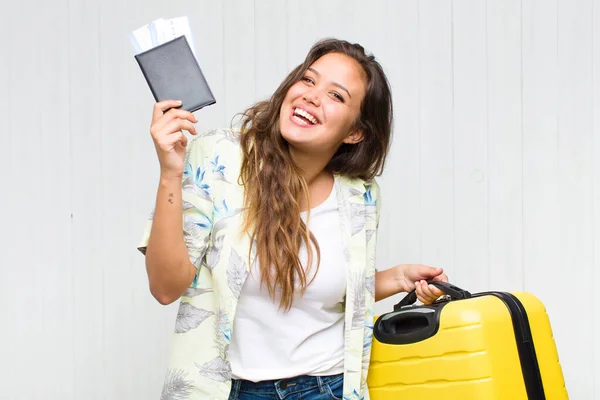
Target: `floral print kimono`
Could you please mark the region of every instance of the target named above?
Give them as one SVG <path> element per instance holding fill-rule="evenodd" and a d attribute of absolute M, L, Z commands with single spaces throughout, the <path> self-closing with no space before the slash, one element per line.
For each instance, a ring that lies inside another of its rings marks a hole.
<path fill-rule="evenodd" d="M 228 351 L 237 301 L 255 255 L 251 248 L 249 235 L 240 233 L 242 224 L 243 188 L 238 182 L 242 156 L 238 133 L 227 130 L 214 130 L 195 137 L 188 145 L 182 185 L 183 203 L 184 236 L 191 261 L 198 269 L 195 279 L 182 296 L 175 325 L 171 356 L 161 396 L 161 400 L 228 400 L 231 384 L 231 370 L 228 358 Z M 377 182 L 351 179 L 336 175 L 334 182 L 341 218 L 347 275 L 347 286 L 345 302 L 345 318 L 344 399 L 369 399 L 366 382 L 372 338 L 375 272 L 375 248 L 380 205 Z M 151 215 L 138 248 L 144 254 L 152 224 Z"/>

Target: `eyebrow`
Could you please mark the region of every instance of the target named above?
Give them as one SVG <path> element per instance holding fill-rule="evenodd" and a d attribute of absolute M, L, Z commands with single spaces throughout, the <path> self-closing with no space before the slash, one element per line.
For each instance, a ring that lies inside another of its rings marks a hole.
<path fill-rule="evenodd" d="M 337 87 L 338 87 L 346 92 L 350 98 L 351 100 L 351 96 L 349 92 L 345 87 L 340 84 L 336 82 L 332 82 L 333 85 Z M 320 76 L 320 73 L 314 69 L 310 67 L 307 69 L 315 74 L 315 75 Z"/>

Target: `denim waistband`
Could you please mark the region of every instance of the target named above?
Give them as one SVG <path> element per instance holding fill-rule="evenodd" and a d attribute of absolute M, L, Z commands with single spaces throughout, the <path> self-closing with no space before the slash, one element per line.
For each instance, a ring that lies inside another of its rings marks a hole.
<path fill-rule="evenodd" d="M 249 393 L 274 394 L 279 398 L 283 398 L 289 394 L 311 389 L 318 387 L 321 392 L 326 391 L 323 386 L 343 378 L 343 374 L 326 376 L 311 376 L 305 375 L 289 378 L 274 380 L 267 380 L 258 382 L 254 382 L 241 379 L 232 379 L 232 392 L 237 394 L 241 391 Z"/>

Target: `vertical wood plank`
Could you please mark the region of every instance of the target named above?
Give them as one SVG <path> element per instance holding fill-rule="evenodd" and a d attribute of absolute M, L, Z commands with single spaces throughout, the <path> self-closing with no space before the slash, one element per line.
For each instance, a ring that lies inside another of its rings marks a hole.
<path fill-rule="evenodd" d="M 593 52 L 593 73 L 594 91 L 593 96 L 594 100 L 593 145 L 593 170 L 592 174 L 593 202 L 593 238 L 594 242 L 593 247 L 593 275 L 591 282 L 600 282 L 600 72 L 598 69 L 600 65 L 600 0 L 594 0 L 593 7 L 593 41 L 594 45 Z M 600 398 L 600 341 L 596 339 L 592 339 L 593 357 L 593 368 L 592 375 L 594 380 L 592 398 Z M 592 338 L 598 338 L 600 335 L 600 312 L 595 312 L 593 319 L 593 329 Z M 594 303 L 591 306 L 593 310 L 600 310 L 600 296 L 593 296 Z"/>
<path fill-rule="evenodd" d="M 303 62 L 309 50 L 317 41 L 325 38 L 334 37 L 340 39 L 347 39 L 352 37 L 352 27 L 350 21 L 352 17 L 351 10 L 346 1 L 342 0 L 330 0 L 326 1 L 314 0 L 302 1 L 304 2 L 290 1 L 287 2 L 288 22 L 288 66 L 291 69 Z"/>
<path fill-rule="evenodd" d="M 0 251 L 0 304 L 4 305 L 0 310 L 0 319 L 5 321 L 7 328 L 4 332 L 0 344 L 0 371 L 13 371 L 13 360 L 16 355 L 15 343 L 17 339 L 15 320 L 17 311 L 12 298 L 15 294 L 17 281 L 13 272 L 15 255 L 14 249 L 14 221 L 9 218 L 15 213 L 12 209 L 18 200 L 15 194 L 7 196 L 0 196 L 0 220 L 7 222 L 0 225 L 0 236 L 3 240 L 4 251 Z M 11 27 L 9 13 L 1 13 L 0 18 L 0 54 L 4 54 L 0 66 L 0 92 L 4 94 L 0 98 L 0 141 L 6 149 L 12 149 L 11 128 L 11 68 L 12 48 L 9 34 Z M 0 157 L 0 169 L 5 186 L 17 191 L 17 182 L 13 168 L 10 163 L 10 157 L 7 153 L 4 157 Z M 0 393 L 14 396 L 16 383 L 14 379 L 1 379 L 0 384 Z"/>
<path fill-rule="evenodd" d="M 104 338 L 104 270 L 106 266 L 102 255 L 107 253 L 104 243 L 107 233 L 103 231 L 106 208 L 101 204 L 104 190 L 102 172 L 102 120 L 110 115 L 102 109 L 100 96 L 102 84 L 100 70 L 100 37 L 102 28 L 100 24 L 101 3 L 91 1 L 69 2 L 70 40 L 69 69 L 71 78 L 69 112 L 70 110 L 72 169 L 72 222 L 73 316 L 74 398 L 100 400 L 105 398 L 105 390 L 108 384 L 105 377 Z"/>
<path fill-rule="evenodd" d="M 478 0 L 469 0 L 453 2 L 453 40 L 454 140 L 453 145 L 454 149 L 455 221 L 455 265 L 450 278 L 460 287 L 475 292 L 487 289 L 489 275 L 488 262 L 487 189 L 488 180 L 487 161 L 487 49 L 486 44 L 487 28 L 486 3 Z"/>
<path fill-rule="evenodd" d="M 381 188 L 382 200 L 377 250 L 377 268 L 383 270 L 402 263 L 417 263 L 421 259 L 420 242 L 421 233 L 420 200 L 419 122 L 419 80 L 420 72 L 419 63 L 418 2 L 400 2 L 390 0 L 385 3 L 385 34 L 389 39 L 386 46 L 387 60 L 384 65 L 392 90 L 394 106 L 394 129 L 392 143 L 383 175 L 378 180 Z M 376 313 L 389 312 L 402 295 L 398 295 L 376 303 Z"/>
<path fill-rule="evenodd" d="M 279 0 L 255 0 L 254 22 L 255 26 L 255 51 L 254 55 L 255 67 L 256 100 L 266 100 L 272 95 L 291 70 L 288 66 L 287 49 L 288 40 L 287 19 L 287 3 Z"/>
<path fill-rule="evenodd" d="M 20 399 L 39 398 L 44 396 L 44 385 L 50 384 L 48 375 L 31 382 L 30 368 L 38 363 L 38 355 L 45 351 L 44 301 L 43 294 L 45 282 L 42 277 L 44 265 L 43 251 L 45 238 L 44 231 L 47 224 L 37 211 L 45 208 L 42 175 L 45 167 L 42 163 L 41 126 L 40 104 L 32 103 L 39 88 L 38 78 L 40 55 L 39 31 L 36 23 L 38 18 L 33 16 L 31 25 L 24 25 L 22 20 L 9 16 L 7 21 L 9 44 L 6 58 L 1 59 L 8 71 L 9 93 L 10 97 L 7 109 L 9 140 L 3 153 L 8 160 L 8 169 L 13 187 L 4 188 L 10 195 L 7 206 L 10 217 L 5 245 L 8 253 L 7 262 L 2 266 L 7 272 L 3 307 L 11 311 L 2 341 L 10 346 L 2 356 L 8 363 L 4 381 L 10 397 Z M 36 0 L 27 0 L 11 5 L 11 15 L 26 15 L 38 5 Z"/>
<path fill-rule="evenodd" d="M 18 291 L 17 284 L 23 280 L 19 271 L 13 271 L 18 254 L 16 250 L 16 224 L 14 220 L 9 223 L 0 225 L 0 229 L 7 251 L 1 252 L 0 256 L 2 277 L 0 281 L 0 299 L 5 306 L 0 309 L 0 315 L 7 323 L 8 328 L 4 333 L 4 340 L 0 342 L 0 365 L 2 371 L 13 371 L 15 377 L 21 377 L 23 373 L 13 360 L 18 356 L 18 342 L 19 334 L 17 322 L 23 307 L 17 307 L 19 303 L 15 297 Z M 20 195 L 20 189 L 17 185 L 19 171 L 15 168 L 11 168 L 13 160 L 11 156 L 13 145 L 12 133 L 11 129 L 13 125 L 12 119 L 13 109 L 19 105 L 10 103 L 16 101 L 11 95 L 14 86 L 11 81 L 14 64 L 13 44 L 9 39 L 9 33 L 14 29 L 7 12 L 0 16 L 1 49 L 4 56 L 3 60 L 0 64 L 0 87 L 5 95 L 1 101 L 3 106 L 0 110 L 0 136 L 4 145 L 8 152 L 0 161 L 8 187 L 15 188 L 12 196 L 2 196 L 0 200 L 0 213 L 4 221 L 9 221 L 9 216 L 14 214 Z M 18 379 L 0 380 L 0 388 L 2 392 L 14 396 L 18 389 Z"/>
<path fill-rule="evenodd" d="M 559 0 L 558 5 L 558 60 L 559 104 L 558 127 L 558 183 L 560 214 L 560 242 L 562 250 L 558 264 L 562 271 L 568 271 L 567 275 L 562 275 L 566 287 L 578 287 L 574 294 L 579 304 L 593 304 L 594 283 L 587 278 L 593 277 L 593 217 L 592 212 L 593 136 L 593 4 L 591 0 L 569 1 Z M 592 335 L 593 324 L 588 311 L 582 308 L 568 307 L 570 326 L 565 326 L 557 332 L 561 341 L 562 358 L 570 396 L 574 398 L 586 398 L 593 390 L 593 361 L 591 349 L 595 339 Z M 577 321 L 576 334 L 573 330 L 572 321 Z"/>
<path fill-rule="evenodd" d="M 73 351 L 73 288 L 71 250 L 71 162 L 70 135 L 69 96 L 69 49 L 67 45 L 69 38 L 68 0 L 61 0 L 50 3 L 39 1 L 36 7 L 38 40 L 36 53 L 38 58 L 37 81 L 37 97 L 40 102 L 36 107 L 41 121 L 38 133 L 40 149 L 40 157 L 37 163 L 39 170 L 37 181 L 43 195 L 43 209 L 48 210 L 41 219 L 37 213 L 29 214 L 29 218 L 41 223 L 40 230 L 44 238 L 35 251 L 41 254 L 37 262 L 39 281 L 38 292 L 42 298 L 42 330 L 39 340 L 44 349 L 35 367 L 45 371 L 42 380 L 37 382 L 40 397 L 69 399 L 73 397 L 74 370 Z"/>
<path fill-rule="evenodd" d="M 225 116 L 228 120 L 228 125 L 232 118 L 238 121 L 236 114 L 240 113 L 253 104 L 256 99 L 254 50 L 255 50 L 254 0 L 250 1 L 238 2 L 223 1 L 223 12 L 224 46 L 226 50 L 223 54 L 223 65 L 225 76 L 224 86 L 225 90 L 224 99 L 226 103 Z"/>
<path fill-rule="evenodd" d="M 419 81 L 420 125 L 420 202 L 422 229 L 421 244 L 422 248 L 421 263 L 445 268 L 450 274 L 453 270 L 454 248 L 454 193 L 453 170 L 454 160 L 453 102 L 452 63 L 452 10 L 450 1 L 439 1 L 428 0 L 419 2 L 419 49 L 420 71 Z"/>
<path fill-rule="evenodd" d="M 132 52 L 130 44 L 126 39 L 127 33 L 136 27 L 130 27 L 127 18 L 126 2 L 110 0 L 104 2 L 98 11 L 99 39 L 97 46 L 100 85 L 98 92 L 102 117 L 99 123 L 100 137 L 99 149 L 99 184 L 103 189 L 96 199 L 102 208 L 102 221 L 96 228 L 102 232 L 102 243 L 105 250 L 97 257 L 102 261 L 103 301 L 103 343 L 102 356 L 105 381 L 104 397 L 108 399 L 157 398 L 158 392 L 148 393 L 149 384 L 141 385 L 134 378 L 140 373 L 135 368 L 134 359 L 140 354 L 131 351 L 136 340 L 135 335 L 134 317 L 137 313 L 131 294 L 131 284 L 135 276 L 130 259 L 134 249 L 127 240 L 129 231 L 128 218 L 130 210 L 127 202 L 133 177 L 130 166 L 131 160 L 130 155 L 134 145 L 134 136 L 122 134 L 135 130 L 135 124 L 130 116 L 131 111 L 129 107 L 132 95 L 127 78 L 127 68 L 132 62 Z M 149 120 L 150 107 L 145 120 Z"/>
<path fill-rule="evenodd" d="M 231 92 L 235 98 L 236 91 L 229 88 L 230 92 L 226 92 L 225 75 L 228 71 L 226 53 L 238 52 L 238 49 L 225 47 L 225 29 L 237 31 L 237 26 L 226 25 L 226 20 L 223 3 L 207 0 L 197 1 L 189 0 L 182 3 L 182 10 L 180 15 L 189 15 L 196 48 L 198 61 L 217 103 L 194 113 L 199 121 L 196 127 L 199 132 L 219 128 L 229 128 L 233 115 L 227 112 L 228 98 L 226 94 Z M 251 60 L 241 58 L 230 61 L 233 63 L 242 62 L 236 68 L 246 68 Z M 236 20 L 236 24 L 245 25 L 245 21 Z M 245 57 L 246 53 L 232 55 L 238 57 Z M 252 13 L 244 18 L 251 21 Z M 246 86 L 241 86 L 240 91 L 245 90 Z M 234 113 L 242 111 L 235 109 Z"/>
<path fill-rule="evenodd" d="M 397 55 L 389 53 L 388 48 L 390 40 L 394 43 L 398 38 L 386 36 L 386 25 L 389 15 L 385 12 L 388 5 L 388 0 L 374 0 L 367 2 L 360 0 L 347 0 L 345 6 L 348 10 L 348 20 L 343 20 L 340 22 L 341 28 L 338 38 L 362 45 L 367 51 L 374 54 L 384 66 L 389 65 L 391 61 L 396 59 Z M 325 26 L 330 26 L 326 21 Z"/>
<path fill-rule="evenodd" d="M 561 247 L 559 218 L 560 214 L 558 180 L 558 108 L 559 90 L 557 41 L 558 29 L 557 22 L 558 18 L 556 1 L 535 0 L 523 3 L 523 184 L 523 193 L 524 289 L 540 298 L 544 304 L 549 315 L 560 360 L 567 349 L 571 327 L 571 308 L 557 293 L 564 291 L 564 280 L 559 278 L 564 272 L 564 268 L 556 261 L 561 259 Z M 542 277 L 554 277 L 549 280 Z"/>
<path fill-rule="evenodd" d="M 320 36 L 319 30 L 320 24 L 319 25 L 320 11 L 319 7 L 323 2 L 312 0 L 302 2 L 292 1 L 287 1 L 287 22 L 288 28 L 287 39 L 288 53 L 287 51 L 288 61 L 288 69 L 290 70 L 302 63 L 309 49 Z"/>
<path fill-rule="evenodd" d="M 522 255 L 522 157 L 521 68 L 521 0 L 511 0 L 502 2 L 488 2 L 487 6 L 488 86 L 488 155 L 489 271 L 489 287 L 498 290 L 509 290 L 522 289 L 523 280 Z"/>
<path fill-rule="evenodd" d="M 11 47 L 9 34 L 10 30 L 9 19 L 9 13 L 2 13 L 0 16 L 0 53 L 4 55 L 3 60 L 0 64 L 0 91 L 4 95 L 0 97 L 0 141 L 7 149 L 11 147 L 10 117 L 10 105 L 11 101 L 10 88 L 10 69 Z M 4 251 L 0 253 L 0 272 L 3 279 L 0 279 L 0 300 L 1 304 L 8 304 L 8 289 L 9 285 L 8 278 L 10 270 L 9 265 L 9 257 L 12 257 L 12 252 Z M 12 189 L 16 187 L 12 172 L 9 156 L 0 157 L 0 170 L 6 186 Z M 0 221 L 8 221 L 11 214 L 10 208 L 16 199 L 12 199 L 16 196 L 0 196 Z M 5 243 L 7 249 L 11 249 L 11 236 L 12 224 L 0 224 L 0 236 L 5 239 Z M 0 310 L 0 316 L 8 320 L 10 313 L 9 309 L 6 307 Z M 7 354 L 8 350 L 8 343 L 0 342 L 0 354 Z M 5 357 L 1 357 L 0 365 L 2 370 L 8 369 L 8 361 Z M 8 382 L 0 382 L 0 392 L 5 392 L 4 389 Z"/>
<path fill-rule="evenodd" d="M 562 283 L 557 280 L 553 286 L 538 280 L 539 275 L 558 271 L 549 270 L 560 256 L 560 248 L 558 222 L 558 166 L 557 162 L 558 150 L 558 114 L 557 25 L 557 6 L 556 1 L 537 0 L 523 3 L 523 149 L 524 245 L 524 285 L 526 290 L 530 290 L 543 299 L 550 301 L 556 291 Z"/>

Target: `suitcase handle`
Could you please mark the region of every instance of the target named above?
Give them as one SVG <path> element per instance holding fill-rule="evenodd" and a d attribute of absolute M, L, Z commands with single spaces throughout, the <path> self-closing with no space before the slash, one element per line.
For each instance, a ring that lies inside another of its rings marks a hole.
<path fill-rule="evenodd" d="M 412 344 L 426 339 L 436 334 L 439 328 L 439 311 L 431 308 L 416 308 L 414 309 L 407 309 L 387 314 L 382 316 L 375 322 L 373 331 L 375 337 L 379 342 L 389 344 Z"/>
<path fill-rule="evenodd" d="M 428 281 L 428 283 L 440 289 L 445 293 L 450 296 L 452 300 L 457 300 L 464 299 L 472 297 L 471 293 L 447 282 L 433 281 Z M 417 299 L 416 290 L 413 290 L 404 297 L 399 303 L 394 306 L 394 311 L 399 311 L 402 307 L 414 304 Z"/>

